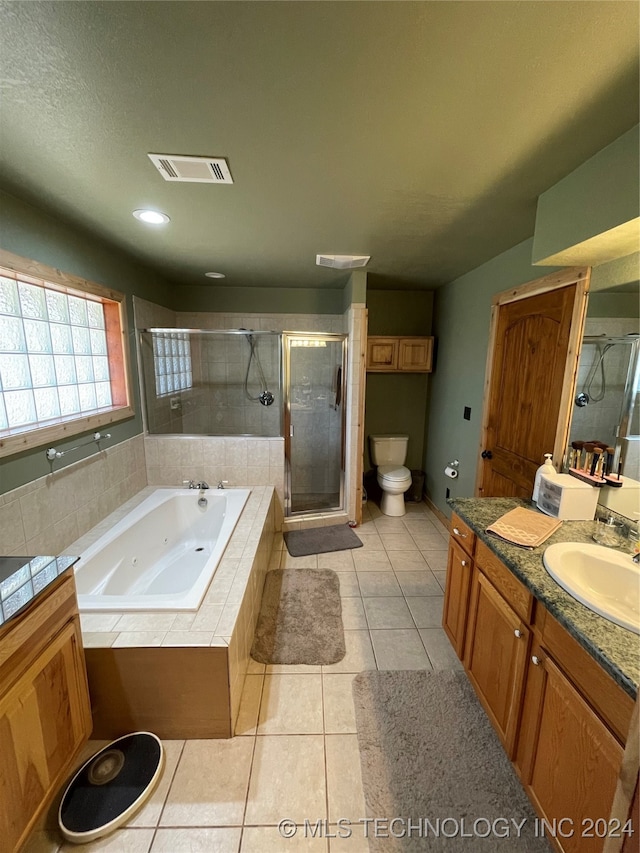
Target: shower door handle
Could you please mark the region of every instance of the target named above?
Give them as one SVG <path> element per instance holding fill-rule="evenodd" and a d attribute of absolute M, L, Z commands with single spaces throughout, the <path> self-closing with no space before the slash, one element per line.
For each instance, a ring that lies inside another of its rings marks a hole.
<path fill-rule="evenodd" d="M 335 409 L 337 410 L 341 403 L 342 395 L 342 366 L 338 366 L 336 373 L 336 380 L 335 403 Z"/>
<path fill-rule="evenodd" d="M 289 429 L 289 433 L 290 437 L 293 437 L 294 435 L 294 425 L 292 424 L 290 424 Z"/>

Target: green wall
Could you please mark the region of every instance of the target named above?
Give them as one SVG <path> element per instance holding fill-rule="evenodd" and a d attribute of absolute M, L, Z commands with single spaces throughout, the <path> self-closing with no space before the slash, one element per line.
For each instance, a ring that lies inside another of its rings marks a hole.
<path fill-rule="evenodd" d="M 343 314 L 344 289 L 279 288 L 200 286 L 180 286 L 176 291 L 172 306 L 177 311 L 210 311 L 242 314 L 243 312 L 308 314 Z"/>
<path fill-rule="evenodd" d="M 131 347 L 132 383 L 136 413 L 135 417 L 109 427 L 112 437 L 104 446 L 111 446 L 142 432 L 136 361 L 133 345 L 133 317 L 132 294 L 168 306 L 172 300 L 172 284 L 112 247 L 98 240 L 91 235 L 73 227 L 12 196 L 0 191 L 0 246 L 5 250 L 113 288 L 127 294 L 127 309 Z M 42 447 L 0 460 L 0 494 L 50 473 L 51 469 Z M 68 460 L 55 462 L 56 471 L 93 453 L 96 449 L 92 445 L 69 455 Z M 78 440 L 78 436 L 55 443 L 62 449 L 73 446 Z"/>
<path fill-rule="evenodd" d="M 437 290 L 435 294 L 433 327 L 438 346 L 435 368 L 431 378 L 428 414 L 428 432 L 424 455 L 427 493 L 436 506 L 449 516 L 450 511 L 446 503 L 446 488 L 450 489 L 451 497 L 472 496 L 474 491 L 482 415 L 484 381 L 489 333 L 491 299 L 495 293 L 540 277 L 550 272 L 553 268 L 533 267 L 531 263 L 532 237 Z M 444 469 L 454 458 L 459 460 L 459 478 L 451 480 L 445 476 Z M 463 416 L 465 406 L 471 407 L 471 420 L 465 420 Z"/>
<path fill-rule="evenodd" d="M 408 454 L 406 464 L 409 468 L 421 468 L 424 448 L 427 400 L 429 385 L 429 374 L 386 374 L 368 373 L 365 400 L 365 469 L 372 467 L 369 455 L 368 435 L 375 434 L 400 433 L 409 435 Z M 433 303 L 433 291 L 367 290 L 368 335 L 431 335 Z"/>
<path fill-rule="evenodd" d="M 640 182 L 640 161 L 638 156 L 640 148 L 640 126 L 636 126 L 607 146 L 541 195 L 538 200 L 532 256 L 535 263 L 635 219 L 639 214 Z"/>

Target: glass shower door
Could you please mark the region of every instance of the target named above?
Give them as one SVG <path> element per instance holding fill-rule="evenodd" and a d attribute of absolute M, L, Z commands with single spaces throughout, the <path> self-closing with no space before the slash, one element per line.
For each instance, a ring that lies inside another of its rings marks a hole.
<path fill-rule="evenodd" d="M 288 515 L 307 512 L 321 512 L 340 509 L 343 504 L 344 458 L 344 385 L 345 337 L 341 335 L 299 334 L 284 334 L 285 351 L 285 380 L 287 390 L 285 444 L 287 479 L 285 495 L 285 508 Z"/>

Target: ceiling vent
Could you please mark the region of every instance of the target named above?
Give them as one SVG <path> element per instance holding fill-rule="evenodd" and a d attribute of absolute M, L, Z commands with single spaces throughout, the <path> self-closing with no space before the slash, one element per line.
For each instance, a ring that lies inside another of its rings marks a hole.
<path fill-rule="evenodd" d="M 218 158 L 157 154 L 148 154 L 148 156 L 161 175 L 166 181 L 181 182 L 195 182 L 232 184 L 233 180 L 227 162 L 224 158 Z"/>
<path fill-rule="evenodd" d="M 366 266 L 371 256 L 321 254 L 316 256 L 316 265 L 338 269 L 349 269 L 358 268 Z"/>

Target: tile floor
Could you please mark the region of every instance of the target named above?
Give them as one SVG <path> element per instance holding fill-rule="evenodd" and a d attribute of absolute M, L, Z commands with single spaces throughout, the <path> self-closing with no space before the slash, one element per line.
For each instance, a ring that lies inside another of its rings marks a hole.
<path fill-rule="evenodd" d="M 377 506 L 369 504 L 357 533 L 364 543 L 364 548 L 302 558 L 290 558 L 279 535 L 269 568 L 325 567 L 334 569 L 340 576 L 347 655 L 332 666 L 266 666 L 252 662 L 245 683 L 236 736 L 230 740 L 166 741 L 166 767 L 159 789 L 128 826 L 103 839 L 82 847 L 83 853 L 300 853 L 363 853 L 369 849 L 361 826 L 354 826 L 351 838 L 334 838 L 340 817 L 356 822 L 365 815 L 351 686 L 355 673 L 369 669 L 441 669 L 461 667 L 440 625 L 446 564 L 447 531 L 424 504 L 407 504 L 407 514 L 400 519 L 382 516 Z M 26 853 L 70 853 L 80 848 L 61 844 L 55 833 L 42 830 L 33 835 Z M 278 834 L 277 823 L 285 817 L 300 823 L 321 821 L 322 836 L 306 837 L 302 826 L 290 841 Z M 88 754 L 102 746 L 92 742 Z"/>

